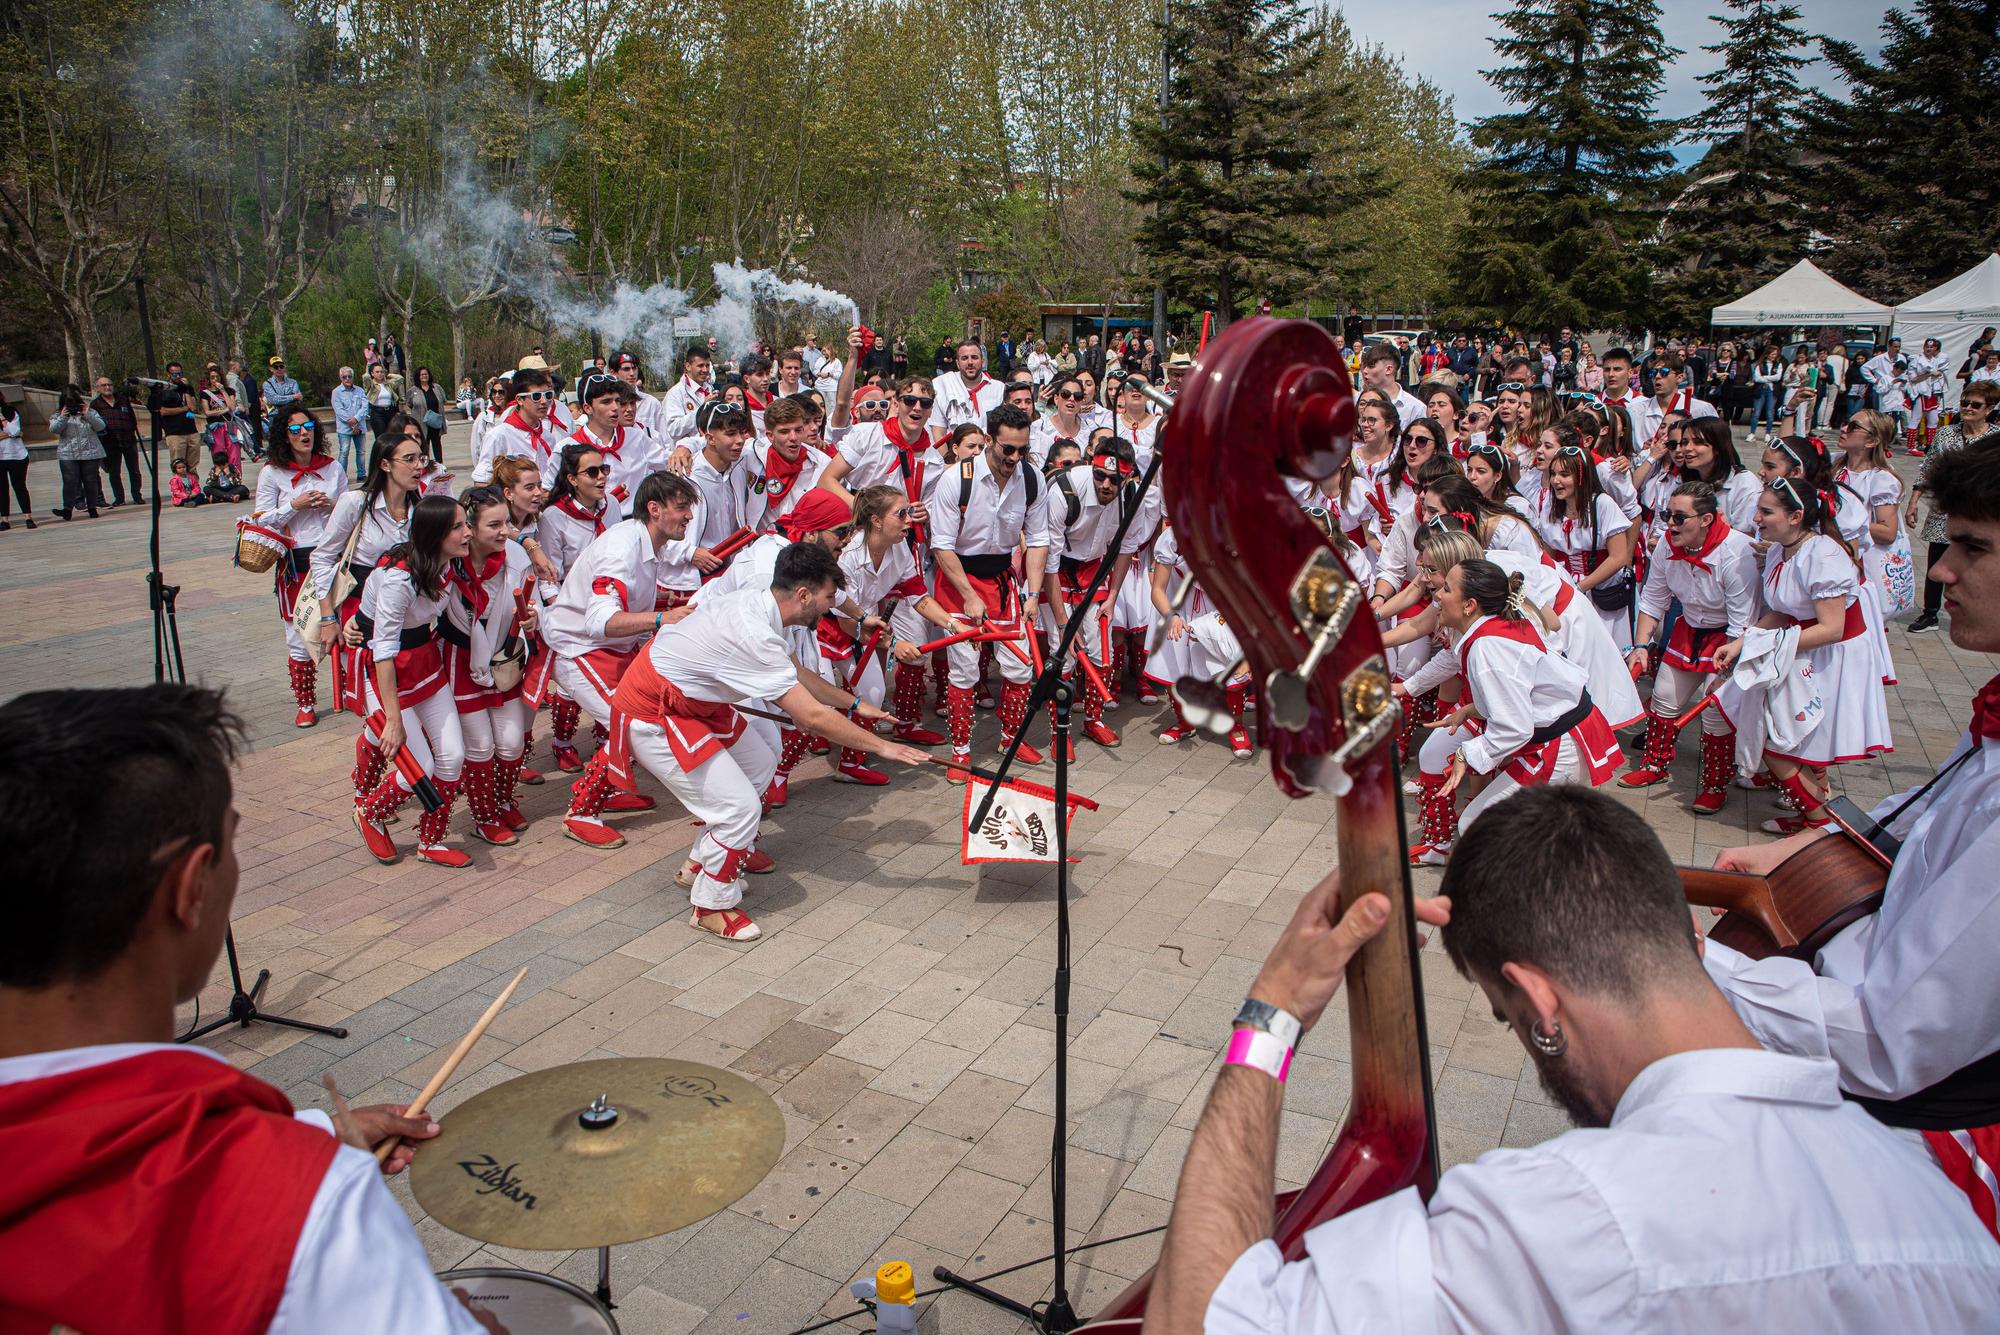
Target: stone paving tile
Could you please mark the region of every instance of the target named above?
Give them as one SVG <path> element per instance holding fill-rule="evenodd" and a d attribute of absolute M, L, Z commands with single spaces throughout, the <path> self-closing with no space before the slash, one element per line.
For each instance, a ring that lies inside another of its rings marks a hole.
<path fill-rule="evenodd" d="M 564 780 L 521 791 L 533 827 L 515 848 L 472 846 L 474 871 L 373 863 L 344 824 L 353 722 L 327 711 L 319 729 L 294 730 L 267 580 L 246 579 L 227 564 L 229 510 L 169 513 L 161 540 L 191 674 L 228 687 L 251 732 L 238 786 L 240 883 L 235 925 L 246 971 L 270 967 L 272 1011 L 351 1028 L 348 1040 L 263 1026 L 225 1029 L 208 1042 L 308 1107 L 325 1102 L 318 1075 L 330 1069 L 347 1096 L 408 1097 L 523 964 L 528 978 L 433 1106 L 438 1115 L 530 1069 L 604 1055 L 669 1056 L 735 1068 L 772 1093 L 787 1120 L 782 1166 L 750 1197 L 682 1231 L 614 1248 L 614 1285 L 627 1335 L 783 1331 L 852 1310 L 844 1284 L 889 1258 L 981 1275 L 1049 1251 L 1056 889 L 1048 868 L 957 865 L 958 791 L 923 773 L 876 793 L 830 785 L 825 761 L 807 761 L 763 837 L 781 869 L 750 888 L 766 938 L 746 949 L 691 932 L 668 877 L 696 831 L 674 805 L 621 822 L 627 848 L 593 855 L 559 837 Z M 1265 768 L 1206 743 L 1083 750 L 1074 783 L 1103 807 L 1080 818 L 1072 878 L 1068 1234 L 1074 1245 L 1164 1220 L 1230 1017 L 1299 897 L 1333 865 L 1332 806 L 1282 798 Z M 0 676 L 8 693 L 59 685 L 126 685 L 149 679 L 143 516 L 122 510 L 97 521 L 0 534 Z M 1569 1126 L 1481 995 L 1453 971 L 1434 935 L 1421 957 L 1442 1163 L 1549 1138 Z M 1901 680 L 1889 699 L 1897 752 L 1835 770 L 1834 785 L 1864 804 L 1925 777 L 1953 745 L 1969 697 L 2000 662 L 1956 650 L 1944 635 L 1912 638 L 1889 628 Z M 1346 1001 L 1338 995 L 1295 1059 L 1278 1149 L 1281 1181 L 1300 1182 L 1322 1159 L 1349 1101 Z M 1691 747 L 1676 759 L 1672 784 L 1612 796 L 1644 814 L 1676 860 L 1704 864 L 1772 813 L 1768 797 L 1735 789 L 1716 818 L 1686 811 L 1698 760 Z M 489 1261 L 593 1280 L 595 1254 L 488 1249 L 424 1216 L 401 1177 L 392 1182 L 437 1269 Z M 1157 1254 L 1153 1235 L 1080 1254 L 1070 1276 L 1078 1311 L 1092 1313 Z M 922 1303 L 922 1330 L 1016 1335 L 1019 1319 L 959 1294 Z M 1051 1292 L 1044 1264 L 994 1281 L 1027 1302 Z M 1128 700 L 1114 725 L 1137 743 L 1159 722 Z M 227 1005 L 221 969 L 199 1001 L 208 1018 Z M 34 464 L 32 486 L 53 492 L 53 467 Z M 1414 873 L 1420 894 L 1436 890 L 1436 871 Z M 447 444 L 463 462 L 461 427 Z"/>

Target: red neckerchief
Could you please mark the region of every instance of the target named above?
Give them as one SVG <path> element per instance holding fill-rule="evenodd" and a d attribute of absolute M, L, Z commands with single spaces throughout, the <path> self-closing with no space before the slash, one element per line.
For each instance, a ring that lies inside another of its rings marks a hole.
<path fill-rule="evenodd" d="M 1983 744 L 1984 740 L 2000 736 L 2000 675 L 1996 675 L 1974 696 L 1972 721 L 1969 726 L 1976 744 Z"/>
<path fill-rule="evenodd" d="M 1677 412 L 1685 414 L 1691 413 L 1694 397 L 1691 386 L 1682 386 L 1672 397 L 1668 405 L 1660 409 L 1663 414 Z"/>
<path fill-rule="evenodd" d="M 472 611 L 475 620 L 483 619 L 490 601 L 486 583 L 505 566 L 504 552 L 496 552 L 489 557 L 480 571 L 476 575 L 469 569 L 469 558 L 460 558 L 453 561 L 446 568 L 444 578 L 446 585 L 457 588 Z"/>
<path fill-rule="evenodd" d="M 596 512 L 585 510 L 577 503 L 573 495 L 566 495 L 556 502 L 554 508 L 582 523 L 586 523 L 592 526 L 594 535 L 601 535 L 604 531 L 603 515 L 606 507 L 602 507 Z"/>
<path fill-rule="evenodd" d="M 307 477 L 315 476 L 323 466 L 334 461 L 330 456 L 314 454 L 306 465 L 284 464 L 290 474 L 291 485 L 295 487 Z"/>
<path fill-rule="evenodd" d="M 619 459 L 626 430 L 622 425 L 616 428 L 611 443 L 607 445 L 602 444 L 590 433 L 587 423 L 579 426 L 570 438 L 571 441 L 584 445 L 615 461 Z"/>
<path fill-rule="evenodd" d="M 539 428 L 531 428 L 520 415 L 519 404 L 511 406 L 502 422 L 528 435 L 532 446 L 539 456 L 546 457 L 550 452 L 549 447 L 543 437 Z"/>
<path fill-rule="evenodd" d="M 788 461 L 774 442 L 769 448 L 766 455 L 765 492 L 767 503 L 782 500 L 788 493 L 801 472 L 807 457 L 808 447 L 801 442 L 796 458 Z"/>
<path fill-rule="evenodd" d="M 922 479 L 931 443 L 929 427 L 923 427 L 923 440 L 915 445 L 904 438 L 900 415 L 893 414 L 882 421 L 883 434 L 906 462 L 905 486 L 907 499 L 918 502 L 922 494 Z"/>
<path fill-rule="evenodd" d="M 1670 560 L 1687 562 L 1704 571 L 1713 573 L 1713 569 L 1704 559 L 1713 553 L 1726 538 L 1731 527 L 1721 515 L 1711 516 L 1711 523 L 1702 545 L 1697 551 L 1690 552 L 1673 543 L 1668 543 Z"/>
<path fill-rule="evenodd" d="M 1132 437 L 1135 447 L 1140 444 L 1140 438 L 1141 428 L 1146 424 L 1142 422 L 1137 424 L 1127 424 L 1130 428 Z"/>
<path fill-rule="evenodd" d="M 712 387 L 706 383 L 693 381 L 690 377 L 684 375 L 682 384 L 687 392 L 691 394 L 699 401 L 705 401 L 713 392 Z"/>
<path fill-rule="evenodd" d="M 749 409 L 758 412 L 765 411 L 770 401 L 768 397 L 760 402 L 746 384 L 744 388 L 745 401 Z"/>

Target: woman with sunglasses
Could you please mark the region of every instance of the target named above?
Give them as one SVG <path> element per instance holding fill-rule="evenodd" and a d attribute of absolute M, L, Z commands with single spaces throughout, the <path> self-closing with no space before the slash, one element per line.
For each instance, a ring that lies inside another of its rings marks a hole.
<path fill-rule="evenodd" d="M 889 626 L 874 658 L 862 665 L 857 679 L 849 657 L 839 683 L 878 707 L 885 699 L 887 663 L 895 662 L 897 704 L 910 706 L 907 719 L 899 707 L 892 734 L 896 741 L 918 746 L 938 746 L 949 739 L 921 724 L 924 666 L 918 646 L 952 632 L 953 622 L 929 592 L 921 566 L 907 539 L 914 509 L 900 487 L 880 484 L 857 493 L 851 514 L 853 530 L 840 552 L 839 563 L 847 578 L 847 593 L 864 616 L 888 619 Z M 843 751 L 839 765 L 863 765 L 867 757 Z M 842 632 L 851 655 L 854 638 Z M 822 650 L 826 651 L 828 636 L 821 636 Z"/>
<path fill-rule="evenodd" d="M 530 713 L 523 699 L 523 676 L 537 623 L 538 601 L 533 595 L 534 570 L 523 548 L 512 539 L 511 513 L 503 492 L 492 486 L 470 489 L 461 503 L 470 529 L 468 554 L 449 563 L 444 576 L 449 592 L 438 626 L 445 671 L 458 714 L 465 752 L 463 785 L 477 837 L 492 845 L 509 846 L 528 825 L 515 800 L 515 787 L 524 761 Z M 504 685 L 495 668 L 510 660 L 514 666 Z"/>
<path fill-rule="evenodd" d="M 1120 706 L 1127 666 L 1130 662 L 1140 705 L 1156 705 L 1160 696 L 1144 672 L 1155 623 L 1155 614 L 1151 595 L 1153 546 L 1164 518 L 1161 513 L 1152 520 L 1137 549 L 1126 577 L 1114 595 L 1109 615 L 1112 646 L 1112 662 L 1107 684 L 1112 693 L 1105 706 L 1114 710 Z M 1152 412 L 1151 402 L 1144 396 L 1145 379 L 1136 375 L 1128 379 L 1119 397 L 1115 430 L 1118 437 L 1130 443 L 1140 475 L 1150 466 L 1162 418 Z M 1157 477 L 1151 495 L 1160 494 Z M 1146 522 L 1141 515 L 1134 524 Z"/>
<path fill-rule="evenodd" d="M 1656 547 L 1649 574 L 1640 591 L 1635 646 L 1627 657 L 1633 679 L 1651 669 L 1655 676 L 1641 758 L 1618 782 L 1626 788 L 1646 787 L 1667 782 L 1680 731 L 1674 721 L 1704 693 L 1712 677 L 1730 672 L 1743 636 L 1758 614 L 1760 574 L 1751 541 L 1730 526 L 1720 512 L 1718 499 L 1708 483 L 1679 483 L 1663 513 L 1666 535 Z M 1713 814 L 1723 806 L 1734 769 L 1734 730 L 1717 709 L 1703 710 L 1698 791 L 1692 807 L 1698 814 Z M 1658 630 L 1671 621 L 1671 629 L 1655 662 L 1653 646 Z"/>
<path fill-rule="evenodd" d="M 1859 597 L 1864 577 L 1858 560 L 1839 534 L 1836 497 L 1796 479 L 1780 478 L 1767 485 L 1758 503 L 1758 526 L 1770 546 L 1764 555 L 1761 591 L 1765 610 L 1734 654 L 1740 660 L 1768 659 L 1769 684 L 1743 688 L 1733 676 L 1718 692 L 1714 707 L 1762 753 L 1765 767 L 1800 816 L 1764 822 L 1766 832 L 1788 834 L 1829 824 L 1823 808 L 1831 794 L 1814 774 L 1828 766 L 1890 751 L 1892 742 L 1879 663 L 1869 640 Z"/>
<path fill-rule="evenodd" d="M 298 708 L 293 724 L 301 729 L 315 726 L 317 661 L 294 625 L 293 612 L 337 499 L 346 492 L 346 476 L 322 437 L 317 422 L 301 403 L 281 407 L 273 422 L 269 460 L 260 472 L 251 525 L 281 537 L 286 547 L 275 569 L 275 588 L 287 645 L 290 683 Z"/>
<path fill-rule="evenodd" d="M 1834 460 L 1834 479 L 1841 489 L 1840 525 L 1842 533 L 1862 558 L 1869 586 L 1877 595 L 1882 622 L 1909 609 L 1916 602 L 1913 559 L 1899 519 L 1903 485 L 1888 463 L 1895 439 L 1893 424 L 1881 413 L 1864 410 L 1853 415 L 1838 434 L 1841 456 Z M 1893 684 L 1893 672 L 1885 658 L 1886 680 Z M 1886 637 L 1879 645 L 1887 655 Z"/>
<path fill-rule="evenodd" d="M 363 738 L 388 766 L 406 746 L 442 800 L 437 810 L 423 812 L 417 827 L 417 858 L 447 868 L 469 866 L 469 855 L 442 844 L 462 775 L 466 745 L 436 631 L 450 594 L 449 567 L 470 550 L 470 532 L 462 507 L 443 497 L 422 497 L 411 508 L 408 539 L 383 552 L 350 623 L 362 640 L 345 652 L 347 704 L 363 721 Z M 400 856 L 385 824 L 413 794 L 412 782 L 396 767 L 388 767 L 388 776 L 357 801 L 352 817 L 370 854 L 387 865 Z M 411 448 L 422 452 L 421 426 L 412 422 Z"/>
<path fill-rule="evenodd" d="M 624 517 L 619 502 L 608 494 L 610 469 L 599 450 L 573 442 L 564 445 L 555 482 L 542 508 L 537 533 L 542 551 L 560 572 L 554 589 L 544 589 L 544 602 L 551 600 L 584 548 Z M 571 773 L 582 771 L 584 762 L 573 741 L 581 719 L 581 708 L 564 694 L 552 679 L 537 678 L 530 694 L 549 701 L 552 730 L 551 756 L 560 770 Z"/>
<path fill-rule="evenodd" d="M 1054 413 L 1036 416 L 1031 428 L 1030 457 L 1037 470 L 1045 466 L 1051 445 L 1057 439 L 1068 439 L 1081 443 L 1086 441 L 1093 425 L 1089 419 L 1092 404 L 1080 373 L 1059 374 L 1049 388 L 1047 397 L 1054 406 Z"/>
<path fill-rule="evenodd" d="M 418 499 L 425 461 L 420 424 L 398 412 L 371 448 L 366 481 L 360 489 L 341 492 L 315 545 L 310 561 L 312 595 L 320 602 L 322 639 L 331 648 L 337 643 L 353 648 L 362 642 L 361 632 L 351 622 L 383 553 L 408 540 L 412 511 Z M 364 736 L 356 738 L 356 767 L 352 775 L 358 800 L 375 789 L 382 776 L 384 757 Z M 343 558 L 355 586 L 336 607 L 331 590 Z M 345 682 L 343 704 L 349 703 L 359 683 Z M 354 549 L 344 557 L 351 538 Z"/>
<path fill-rule="evenodd" d="M 1630 644 L 1630 608 L 1634 597 L 1630 573 L 1635 537 L 1633 526 L 1614 500 L 1600 489 L 1594 464 L 1573 426 L 1558 425 L 1546 431 L 1544 444 L 1555 446 L 1547 467 L 1546 486 L 1534 515 L 1537 534 L 1582 591 L 1589 594 L 1615 644 Z"/>
<path fill-rule="evenodd" d="M 1837 476 L 1834 464 L 1817 437 L 1789 435 L 1771 437 L 1762 453 L 1760 480 L 1766 486 L 1779 479 L 1789 479 L 1813 491 L 1832 495 L 1836 508 L 1836 523 L 1842 536 L 1863 563 L 1864 579 L 1858 596 L 1869 642 L 1875 651 L 1885 684 L 1895 685 L 1893 662 L 1885 631 L 1886 618 L 1881 589 L 1867 575 L 1866 556 L 1869 546 L 1870 511 L 1863 493 Z M 1769 545 L 1760 538 L 1751 545 L 1761 559 L 1766 553 Z M 1876 415 L 1893 432 L 1887 418 Z"/>

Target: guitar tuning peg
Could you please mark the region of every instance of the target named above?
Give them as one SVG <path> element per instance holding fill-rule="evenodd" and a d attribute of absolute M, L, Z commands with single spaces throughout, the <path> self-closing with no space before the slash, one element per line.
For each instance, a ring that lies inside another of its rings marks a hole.
<path fill-rule="evenodd" d="M 1180 702 L 1183 714 L 1190 724 L 1213 735 L 1225 736 L 1234 725 L 1233 713 L 1229 705 L 1226 687 L 1220 683 L 1197 679 L 1182 679 L 1175 684 L 1174 693 Z"/>

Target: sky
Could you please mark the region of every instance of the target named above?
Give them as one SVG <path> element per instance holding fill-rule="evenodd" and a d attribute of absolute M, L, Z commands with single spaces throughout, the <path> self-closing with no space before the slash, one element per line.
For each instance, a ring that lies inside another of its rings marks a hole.
<path fill-rule="evenodd" d="M 1504 101 L 1479 73 L 1498 64 L 1490 40 L 1502 31 L 1492 15 L 1510 7 L 1509 0 L 1341 0 L 1350 25 L 1359 40 L 1379 42 L 1402 59 L 1408 72 L 1423 76 L 1453 96 L 1457 117 L 1465 123 L 1505 109 Z M 1719 66 L 1723 57 L 1700 49 L 1720 42 L 1722 29 L 1710 16 L 1723 10 L 1720 0 L 1661 0 L 1661 26 L 1667 42 L 1683 52 L 1671 65 L 1659 106 L 1663 116 L 1681 117 L 1700 109 L 1704 89 L 1696 79 Z M 1881 17 L 1891 5 L 1884 0 L 1793 0 L 1804 15 L 1799 24 L 1809 33 L 1851 41 L 1871 55 L 1879 53 Z M 1823 62 L 1800 71 L 1802 83 L 1831 77 Z"/>

